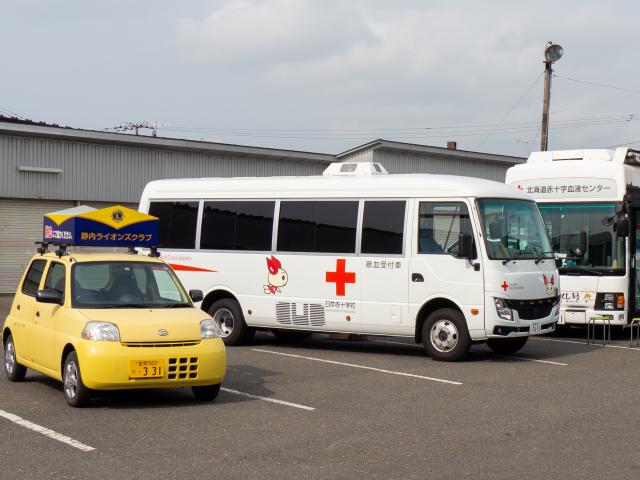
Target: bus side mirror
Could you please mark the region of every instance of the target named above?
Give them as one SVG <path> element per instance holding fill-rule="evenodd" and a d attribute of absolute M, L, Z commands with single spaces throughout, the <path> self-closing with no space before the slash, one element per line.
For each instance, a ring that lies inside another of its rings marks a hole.
<path fill-rule="evenodd" d="M 44 289 L 36 291 L 36 301 L 42 303 L 63 305 L 64 301 L 63 294 L 58 291 L 54 289 Z"/>
<path fill-rule="evenodd" d="M 195 303 L 202 301 L 204 297 L 203 298 L 203 293 L 201 290 L 197 290 L 193 289 L 195 290 L 189 290 L 189 295 L 192 301 Z"/>
<path fill-rule="evenodd" d="M 468 233 L 460 233 L 458 240 L 458 247 L 459 245 L 457 256 L 459 258 L 465 258 L 469 260 L 473 258 L 473 237 Z"/>
<path fill-rule="evenodd" d="M 630 223 L 628 217 L 620 216 L 616 221 L 614 225 L 614 230 L 618 237 L 627 237 L 630 232 Z"/>

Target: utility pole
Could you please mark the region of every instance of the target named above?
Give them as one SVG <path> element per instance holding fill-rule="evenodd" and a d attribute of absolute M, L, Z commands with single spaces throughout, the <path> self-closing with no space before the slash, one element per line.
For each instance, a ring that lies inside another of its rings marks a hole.
<path fill-rule="evenodd" d="M 549 111 L 550 103 L 550 98 L 552 74 L 553 73 L 552 64 L 563 56 L 563 50 L 561 46 L 548 41 L 545 47 L 545 58 L 544 62 L 545 66 L 544 79 L 543 105 L 541 131 L 541 145 L 540 150 L 545 152 L 548 148 Z"/>

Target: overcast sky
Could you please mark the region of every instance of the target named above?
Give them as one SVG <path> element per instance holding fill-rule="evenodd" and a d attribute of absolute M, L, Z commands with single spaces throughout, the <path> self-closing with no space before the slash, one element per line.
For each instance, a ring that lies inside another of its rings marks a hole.
<path fill-rule="evenodd" d="M 0 24 L 3 69 L 0 78 L 0 113 L 13 112 L 23 117 L 75 127 L 101 130 L 132 121 L 160 122 L 159 135 L 251 145 L 336 153 L 380 137 L 395 140 L 441 146 L 454 139 L 461 149 L 520 155 L 538 148 L 542 96 L 543 46 L 548 39 L 564 46 L 564 56 L 555 66 L 551 106 L 550 149 L 604 147 L 640 140 L 640 94 L 637 23 L 640 13 L 638 1 L 565 1 L 271 0 L 159 0 L 85 1 L 22 0 L 3 3 Z"/>

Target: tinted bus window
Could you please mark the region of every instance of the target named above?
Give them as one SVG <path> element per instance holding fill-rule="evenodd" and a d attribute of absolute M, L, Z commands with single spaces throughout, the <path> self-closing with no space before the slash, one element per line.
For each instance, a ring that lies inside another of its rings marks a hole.
<path fill-rule="evenodd" d="M 278 251 L 321 253 L 355 253 L 355 246 L 358 206 L 358 201 L 282 201 L 280 209 L 280 217 L 278 229 Z"/>
<path fill-rule="evenodd" d="M 34 260 L 30 266 L 22 286 L 22 293 L 35 297 L 36 293 L 38 290 L 39 286 L 44 270 L 46 264 L 46 260 Z"/>
<path fill-rule="evenodd" d="M 406 201 L 366 201 L 363 216 L 363 223 L 361 249 L 362 254 L 402 254 L 403 250 L 405 215 Z"/>
<path fill-rule="evenodd" d="M 160 218 L 160 246 L 166 248 L 195 249 L 196 228 L 198 208 L 198 202 L 150 202 L 149 214 Z"/>
<path fill-rule="evenodd" d="M 205 249 L 236 250 L 270 251 L 272 235 L 275 202 L 259 201 L 222 201 L 218 202 L 205 202 L 203 216 L 200 248 Z"/>

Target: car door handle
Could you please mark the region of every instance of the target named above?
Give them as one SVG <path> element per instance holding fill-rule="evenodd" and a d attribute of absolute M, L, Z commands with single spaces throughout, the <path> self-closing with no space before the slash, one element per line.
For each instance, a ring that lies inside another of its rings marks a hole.
<path fill-rule="evenodd" d="M 36 311 L 35 316 L 39 318 L 40 314 L 39 311 Z"/>
<path fill-rule="evenodd" d="M 19 310 L 20 310 L 20 305 L 17 305 L 16 309 Z"/>
<path fill-rule="evenodd" d="M 424 282 L 424 278 L 421 274 L 417 273 L 412 273 L 412 278 L 411 276 L 412 282 Z"/>

